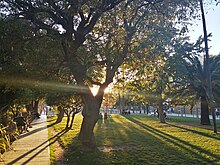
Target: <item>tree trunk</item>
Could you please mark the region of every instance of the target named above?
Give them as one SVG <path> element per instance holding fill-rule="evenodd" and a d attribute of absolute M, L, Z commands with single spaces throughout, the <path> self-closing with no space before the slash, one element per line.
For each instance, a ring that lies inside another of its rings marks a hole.
<path fill-rule="evenodd" d="M 33 104 L 33 109 L 35 114 L 38 114 L 38 110 L 39 100 L 35 100 Z"/>
<path fill-rule="evenodd" d="M 149 105 L 147 104 L 146 106 L 147 114 L 149 114 Z"/>
<path fill-rule="evenodd" d="M 70 114 L 67 114 L 67 118 L 65 130 L 66 129 L 70 128 L 69 127 L 70 118 Z"/>
<path fill-rule="evenodd" d="M 215 110 L 214 107 L 215 109 L 214 105 L 215 103 L 212 90 L 211 75 L 210 65 L 209 54 L 208 42 L 208 38 L 206 26 L 205 14 L 203 6 L 203 2 L 204 1 L 200 0 L 200 6 L 202 18 L 203 29 L 204 35 L 205 51 L 205 64 L 204 66 L 207 83 L 208 91 L 209 102 L 209 106 L 212 112 L 213 120 L 213 129 L 214 133 L 217 133 L 217 126 L 215 116 L 215 114 L 213 114 Z"/>
<path fill-rule="evenodd" d="M 193 109 L 194 105 L 192 103 L 190 106 L 190 112 L 191 116 L 193 113 Z"/>
<path fill-rule="evenodd" d="M 214 133 L 215 133 L 219 132 L 217 130 L 216 117 L 216 111 L 213 107 L 212 109 L 212 113 L 213 121 L 213 129 Z"/>
<path fill-rule="evenodd" d="M 159 115 L 160 123 L 165 123 L 165 119 L 163 109 L 163 102 L 161 96 L 160 97 L 158 101 L 158 111 Z"/>
<path fill-rule="evenodd" d="M 73 113 L 72 116 L 71 122 L 69 128 L 72 129 L 72 126 L 74 121 L 75 115 L 77 113 Z"/>
<path fill-rule="evenodd" d="M 83 119 L 79 136 L 80 141 L 81 141 L 83 148 L 88 149 L 95 149 L 96 147 L 96 143 L 94 133 L 93 134 L 94 127 L 99 118 L 99 112 L 102 100 L 102 97 L 95 97 L 91 95 L 84 97 L 83 96 L 84 104 L 84 108 L 82 112 L 83 118 Z"/>
<path fill-rule="evenodd" d="M 85 115 L 83 119 L 79 136 L 79 138 L 84 148 L 93 149 L 97 148 L 96 147 L 96 143 L 95 138 L 93 131 L 95 125 L 98 120 L 98 115 L 90 115 L 92 116 Z"/>
<path fill-rule="evenodd" d="M 209 113 L 208 102 L 205 96 L 202 96 L 201 99 L 201 115 L 200 124 L 205 125 L 210 125 L 211 123 L 210 124 Z"/>
<path fill-rule="evenodd" d="M 59 112 L 58 117 L 56 121 L 56 123 L 60 123 L 62 120 L 64 116 L 64 109 L 63 108 L 59 106 L 58 109 Z"/>

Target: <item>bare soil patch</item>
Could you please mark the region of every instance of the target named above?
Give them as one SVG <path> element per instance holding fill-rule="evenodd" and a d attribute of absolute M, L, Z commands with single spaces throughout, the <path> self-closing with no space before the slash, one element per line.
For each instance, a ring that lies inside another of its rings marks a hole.
<path fill-rule="evenodd" d="M 135 145 L 122 145 L 120 146 L 102 146 L 98 147 L 98 151 L 99 150 L 103 152 L 120 151 L 118 150 L 127 151 L 132 150 L 137 148 L 137 146 Z"/>

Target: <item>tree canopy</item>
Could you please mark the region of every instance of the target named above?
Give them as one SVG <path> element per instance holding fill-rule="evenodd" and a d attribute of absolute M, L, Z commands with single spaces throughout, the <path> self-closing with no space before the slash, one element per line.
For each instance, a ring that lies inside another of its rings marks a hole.
<path fill-rule="evenodd" d="M 31 30 L 30 37 L 21 47 L 22 54 L 26 55 L 16 64 L 23 64 L 18 66 L 26 68 L 23 71 L 31 73 L 41 80 L 47 78 L 71 85 L 75 84 L 79 85 L 77 92 L 81 94 L 82 99 L 85 106 L 82 113 L 83 117 L 83 121 L 79 137 L 83 145 L 87 147 L 95 147 L 95 141 L 93 132 L 94 126 L 98 119 L 99 111 L 103 98 L 104 91 L 113 80 L 120 66 L 125 62 L 132 61 L 141 62 L 152 59 L 166 52 L 169 48 L 170 42 L 178 35 L 185 31 L 188 20 L 197 16 L 198 5 L 197 1 L 187 0 L 180 1 L 176 0 L 134 0 L 124 1 L 120 0 L 86 1 L 74 1 L 68 0 L 56 1 L 44 0 L 46 1 L 8 0 L 4 0 L 0 2 L 2 18 L 7 18 L 12 17 L 17 20 L 23 20 Z M 93 95 L 89 88 L 94 85 L 98 85 L 99 89 L 96 96 Z M 39 68 L 35 70 L 40 62 Z M 12 50 L 10 46 L 8 50 Z"/>

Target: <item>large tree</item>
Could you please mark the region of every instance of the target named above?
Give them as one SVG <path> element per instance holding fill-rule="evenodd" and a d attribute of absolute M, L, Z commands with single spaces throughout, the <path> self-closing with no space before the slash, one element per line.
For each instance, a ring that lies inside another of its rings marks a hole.
<path fill-rule="evenodd" d="M 192 105 L 192 108 L 200 99 L 201 103 L 201 118 L 200 123 L 203 125 L 210 125 L 210 121 L 209 116 L 210 113 L 208 103 L 209 105 L 209 98 L 208 93 L 207 80 L 205 66 L 206 64 L 202 62 L 202 56 L 199 54 L 204 50 L 201 46 L 203 41 L 201 36 L 196 43 L 190 43 L 186 41 L 177 45 L 176 46 L 176 54 L 169 58 L 169 64 L 172 72 L 174 73 L 172 87 L 174 89 L 171 93 L 172 99 L 175 104 L 179 104 L 185 99 L 185 104 Z M 213 88 L 214 101 L 218 98 L 219 92 L 219 88 L 216 84 L 219 80 L 219 76 L 217 76 L 219 72 L 218 61 L 218 56 L 211 58 L 210 63 L 210 75 L 212 79 L 211 84 L 212 82 Z"/>
<path fill-rule="evenodd" d="M 176 52 L 169 60 L 170 66 L 173 73 L 175 73 L 174 77 L 173 78 L 173 88 L 175 89 L 172 94 L 174 103 L 175 102 L 182 99 L 179 98 L 183 98 L 185 99 L 187 104 L 193 105 L 194 104 L 200 100 L 201 102 L 201 124 L 208 125 L 210 124 L 209 115 L 208 103 L 207 96 L 207 92 L 206 88 L 207 88 L 205 81 L 205 74 L 203 65 L 201 61 L 201 56 L 200 54 L 203 50 L 202 46 L 201 48 L 202 41 L 200 37 L 196 43 L 189 43 L 186 39 L 182 40 L 184 42 L 179 42 L 179 44 L 176 44 L 175 48 L 175 52 Z"/>
<path fill-rule="evenodd" d="M 101 105 L 104 93 L 104 89 L 111 83 L 118 68 L 132 51 L 136 48 L 137 42 L 143 42 L 150 39 L 152 36 L 144 36 L 144 31 L 154 30 L 159 32 L 164 24 L 159 21 L 161 17 L 170 22 L 171 27 L 174 20 L 186 20 L 186 18 L 194 12 L 194 8 L 197 3 L 193 1 L 154 0 L 154 1 L 149 0 L 141 1 L 104 0 L 100 1 L 95 0 L 89 1 L 69 1 L 71 0 L 56 1 L 44 0 L 46 1 L 4 0 L 0 3 L 3 12 L 17 16 L 17 18 L 29 20 L 35 28 L 41 35 L 52 36 L 57 39 L 62 47 L 63 56 L 60 60 L 70 71 L 79 87 L 78 91 L 81 95 L 85 106 L 82 113 L 83 119 L 79 137 L 84 146 L 92 148 L 96 146 L 93 130 L 99 116 L 99 109 Z M 99 89 L 96 96 L 93 95 L 89 88 L 91 85 L 98 85 Z M 155 27 L 150 24 L 156 22 L 160 25 Z"/>
<path fill-rule="evenodd" d="M 209 107 L 212 112 L 213 123 L 214 127 L 213 126 L 214 133 L 217 133 L 216 118 L 215 113 L 215 103 L 213 95 L 211 79 L 210 61 L 208 43 L 208 36 L 207 32 L 206 25 L 205 13 L 203 5 L 203 0 L 200 0 L 200 6 L 202 18 L 203 31 L 204 37 L 203 37 L 205 45 L 205 61 L 204 63 L 205 77 L 207 88 L 207 96 L 208 102 Z"/>
<path fill-rule="evenodd" d="M 28 109 L 34 113 L 32 114 L 37 114 L 39 100 L 44 97 L 45 93 L 45 89 L 40 88 L 39 81 L 46 79 L 44 78 L 50 79 L 54 78 L 54 73 L 57 68 L 59 56 L 58 55 L 52 58 L 51 58 L 50 54 L 61 54 L 58 49 L 51 48 L 56 45 L 54 41 L 50 38 L 46 37 L 42 37 L 42 35 L 37 33 L 33 26 L 26 20 L 17 19 L 13 16 L 9 16 L 0 18 L 0 41 L 1 45 L 0 50 L 0 64 L 1 68 L 0 75 L 1 80 L 0 83 L 1 84 L 7 87 L 7 92 L 11 91 L 12 92 L 16 93 L 16 97 L 11 104 L 23 105 L 26 104 Z"/>
<path fill-rule="evenodd" d="M 211 56 L 210 59 L 210 67 L 211 71 L 212 83 L 212 87 L 214 98 L 216 102 L 216 106 L 219 107 L 220 107 L 220 55 L 216 56 Z"/>

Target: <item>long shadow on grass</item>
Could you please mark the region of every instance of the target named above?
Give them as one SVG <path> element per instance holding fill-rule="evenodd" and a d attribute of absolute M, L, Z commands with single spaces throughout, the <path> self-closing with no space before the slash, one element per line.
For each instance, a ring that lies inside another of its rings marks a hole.
<path fill-rule="evenodd" d="M 207 138 L 212 138 L 218 140 L 220 140 L 220 138 L 218 137 L 214 137 L 216 136 L 209 135 L 203 132 L 198 131 L 184 127 L 179 126 L 172 124 L 169 123 L 167 124 L 173 127 L 179 128 L 193 133 L 198 134 L 202 136 L 209 137 Z"/>
<path fill-rule="evenodd" d="M 21 164 L 27 164 L 34 158 L 42 152 L 49 146 L 56 142 L 56 141 L 60 139 L 60 137 L 64 135 L 67 131 L 68 130 L 62 130 L 62 131 L 58 133 L 54 136 L 44 142 L 32 149 L 20 156 L 12 161 L 8 163 L 8 165 L 12 165 L 17 163 L 20 160 L 25 157 L 28 157 L 30 154 L 34 152 L 41 147 L 44 146 L 43 148 L 42 148 L 32 156 L 24 162 Z M 49 140 L 49 144 L 47 144 L 48 142 Z"/>
<path fill-rule="evenodd" d="M 51 118 L 47 119 L 47 123 L 48 122 L 56 121 L 56 118 Z"/>
<path fill-rule="evenodd" d="M 90 164 L 102 165 L 107 164 L 114 164 L 112 160 L 116 161 L 115 164 L 124 164 L 126 163 L 121 163 L 120 160 L 127 160 L 127 162 L 130 162 L 129 157 L 131 157 L 132 156 L 124 157 L 123 158 L 123 153 L 129 153 L 130 151 L 131 150 L 127 150 L 123 151 L 123 147 L 120 151 L 114 150 L 116 146 L 117 147 L 121 148 L 120 147 L 125 145 L 129 145 L 128 138 L 132 138 L 127 136 L 132 133 L 134 130 L 131 128 L 126 126 L 127 123 L 121 122 L 119 119 L 117 123 L 112 117 L 110 117 L 106 120 L 108 121 L 100 120 L 97 123 L 97 129 L 94 131 L 96 135 L 96 139 L 98 146 L 104 146 L 111 147 L 114 149 L 109 152 L 104 152 L 97 149 L 98 150 L 91 151 L 87 151 L 83 150 L 81 146 L 77 136 L 73 138 L 65 151 L 64 156 L 64 158 L 61 163 L 64 164 L 75 164 L 79 165 Z M 108 144 L 106 146 L 105 140 L 108 140 Z M 135 162 L 136 160 L 137 162 L 137 157 L 133 157 Z M 145 134 L 141 134 L 140 136 L 145 137 Z M 116 156 L 113 155 L 118 155 L 116 159 Z M 117 140 L 117 142 L 114 141 Z M 136 164 L 138 163 L 133 163 Z"/>
<path fill-rule="evenodd" d="M 48 127 L 48 128 L 53 126 L 58 123 L 55 122 L 53 123 L 52 123 L 46 126 Z"/>
<path fill-rule="evenodd" d="M 169 144 L 158 139 L 152 134 L 146 135 L 146 131 L 137 129 L 137 125 L 134 121 L 128 122 L 128 120 L 120 120 L 120 118 L 113 118 L 109 119 L 105 124 L 102 120 L 98 121 L 96 135 L 98 135 L 97 141 L 102 145 L 104 140 L 106 139 L 109 141 L 107 146 L 112 147 L 113 150 L 109 152 L 105 152 L 97 150 L 88 152 L 81 149 L 77 136 L 73 138 L 67 147 L 64 154 L 64 158 L 61 163 L 64 164 L 78 164 L 76 165 L 85 164 L 94 164 L 98 165 L 109 164 L 153 164 L 167 164 L 172 163 L 172 161 L 166 162 L 167 156 L 167 150 L 171 150 L 171 154 L 175 153 L 177 155 L 171 158 L 174 160 L 173 164 L 181 163 L 184 164 L 191 162 L 199 162 L 183 154 L 181 155 L 182 152 L 176 149 L 169 146 Z M 134 144 L 134 148 L 128 149 L 124 149 L 123 146 L 131 144 L 129 143 Z M 157 146 L 152 146 L 152 140 L 158 140 Z M 159 154 L 158 147 L 160 148 L 162 145 L 163 149 Z M 137 135 L 139 140 L 142 139 L 141 143 L 137 139 Z M 117 147 L 121 149 L 117 150 Z M 151 154 L 148 153 L 151 152 Z M 157 158 L 154 157 L 157 156 Z"/>
<path fill-rule="evenodd" d="M 100 158 L 100 155 L 103 155 L 101 156 L 103 158 L 104 153 L 98 150 L 92 150 L 86 149 L 82 147 L 80 142 L 78 138 L 78 133 L 76 136 L 72 138 L 70 144 L 64 147 L 66 148 L 64 152 L 63 158 L 61 160 L 57 160 L 57 162 L 55 163 L 66 165 L 80 165 L 95 164 L 97 165 L 97 161 L 98 161 L 102 162 L 102 159 L 100 159 L 97 160 L 97 158 Z M 62 140 L 58 141 L 62 147 L 62 145 L 61 144 Z M 100 164 L 99 162 L 98 164 Z"/>
<path fill-rule="evenodd" d="M 131 127 L 127 126 L 130 124 L 124 122 L 119 119 L 121 118 L 110 117 L 105 121 L 106 120 L 101 120 L 97 122 L 97 128 L 94 132 L 98 138 L 97 139 L 98 144 L 101 146 L 111 146 L 115 141 L 116 139 L 117 143 L 116 145 L 124 145 L 124 141 L 128 140 L 126 139 L 130 139 L 130 141 L 133 141 L 134 139 L 130 135 L 135 132 L 134 131 Z M 105 140 L 107 140 L 108 141 L 106 145 Z"/>
<path fill-rule="evenodd" d="M 201 148 L 197 146 L 191 144 L 176 137 L 170 135 L 166 133 L 156 129 L 135 119 L 134 117 L 129 116 L 125 116 L 125 118 L 126 118 L 134 123 L 135 123 L 143 128 L 147 130 L 153 134 L 154 134 L 161 137 L 161 138 L 165 139 L 169 142 L 175 144 L 173 145 L 179 146 L 186 151 L 195 156 L 199 159 L 201 160 L 205 160 L 205 161 L 214 163 L 214 162 L 219 160 L 220 158 L 219 156 Z M 199 154 L 197 153 L 202 153 L 208 155 L 208 156 L 213 158 L 213 160 L 211 160 L 207 158 L 203 157 Z M 187 147 L 187 146 L 193 149 L 192 150 L 188 148 Z M 197 152 L 193 151 L 194 150 L 198 151 Z"/>

